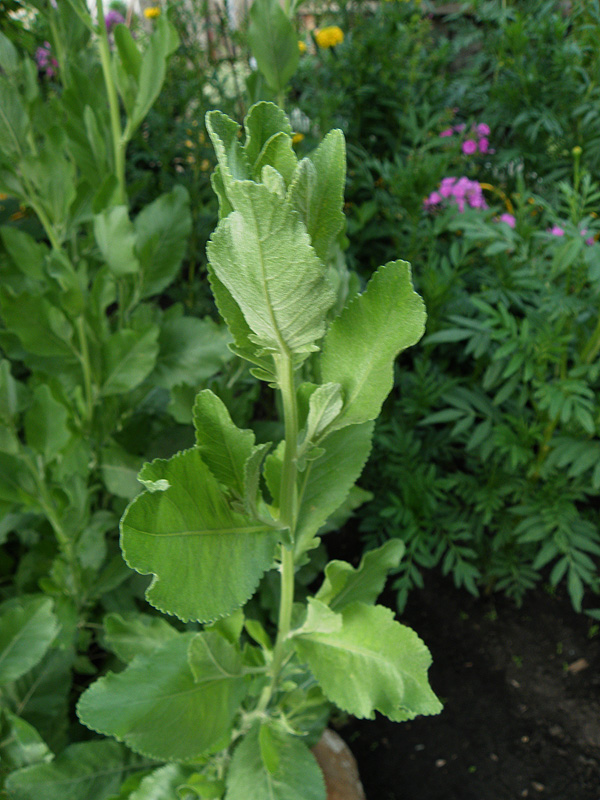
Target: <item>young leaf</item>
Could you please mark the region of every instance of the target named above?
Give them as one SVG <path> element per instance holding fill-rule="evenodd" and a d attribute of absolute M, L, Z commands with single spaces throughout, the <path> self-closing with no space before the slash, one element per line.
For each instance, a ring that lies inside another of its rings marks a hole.
<path fill-rule="evenodd" d="M 246 137 L 244 152 L 247 163 L 256 177 L 260 177 L 260 171 L 257 167 L 258 162 L 264 162 L 263 154 L 268 143 L 279 134 L 283 133 L 291 138 L 292 130 L 290 123 L 283 109 L 273 103 L 261 102 L 252 106 L 244 121 L 244 126 Z"/>
<path fill-rule="evenodd" d="M 325 800 L 326 794 L 323 776 L 314 756 L 303 741 L 265 722 L 269 729 L 261 738 L 261 724 L 255 724 L 236 747 L 228 772 L 226 800 L 310 800 Z"/>
<path fill-rule="evenodd" d="M 234 424 L 224 403 L 210 390 L 203 390 L 197 395 L 193 413 L 197 447 L 203 460 L 218 481 L 233 490 L 239 498 L 243 498 L 245 493 L 245 465 L 254 450 L 255 435 L 251 430 L 241 430 Z"/>
<path fill-rule="evenodd" d="M 361 718 L 374 718 L 374 712 L 379 711 L 395 721 L 411 719 L 420 714 L 435 714 L 441 710 L 441 705 L 428 684 L 427 670 L 431 662 L 429 651 L 414 631 L 395 621 L 391 610 L 381 606 L 369 606 L 358 602 L 344 607 L 341 611 L 343 621 L 341 631 L 300 634 L 294 640 L 299 657 L 307 662 L 328 699 L 344 710 Z"/>
<path fill-rule="evenodd" d="M 327 135 L 313 153 L 301 161 L 289 187 L 287 200 L 299 214 L 307 229 L 314 249 L 321 260 L 327 263 L 331 246 L 344 224 L 343 203 L 346 167 L 345 142 L 342 132 L 335 129 Z"/>
<path fill-rule="evenodd" d="M 122 747 L 115 742 L 103 740 L 83 742 L 70 745 L 53 763 L 32 765 L 12 773 L 7 779 L 6 787 L 12 800 L 60 800 L 107 800 L 117 790 L 121 783 L 125 765 L 125 754 Z"/>
<path fill-rule="evenodd" d="M 384 587 L 388 572 L 393 569 L 397 568 L 405 548 L 404 543 L 398 539 L 391 539 L 379 548 L 367 552 L 363 556 L 359 565 L 356 569 L 346 562 L 337 560 L 330 562 L 325 568 L 325 579 L 315 597 L 333 609 L 338 610 L 353 602 L 358 601 L 368 604 L 374 603 Z"/>
<path fill-rule="evenodd" d="M 58 632 L 58 622 L 53 610 L 52 600 L 47 597 L 27 597 L 13 604 L 5 610 L 1 609 L 0 646 L 0 684 L 14 681 L 26 673 L 41 660 Z"/>
<path fill-rule="evenodd" d="M 284 204 L 263 185 L 237 181 L 235 185 L 235 211 L 220 222 L 207 247 L 208 258 L 215 273 L 228 290 L 239 307 L 253 332 L 252 341 L 275 353 L 306 353 L 315 349 L 315 342 L 325 333 L 325 316 L 334 301 L 334 294 L 325 277 L 323 266 L 312 249 L 306 229 L 293 210 Z"/>
<path fill-rule="evenodd" d="M 140 474 L 140 480 L 153 491 L 142 494 L 132 502 L 121 521 L 121 542 L 125 559 L 130 566 L 143 574 L 154 574 L 154 579 L 147 592 L 147 599 L 159 609 L 185 620 L 209 621 L 228 614 L 245 603 L 256 588 L 262 575 L 272 564 L 276 541 L 275 534 L 263 524 L 232 511 L 215 478 L 202 460 L 198 448 L 176 454 L 170 461 L 158 460 L 146 465 Z"/>
<path fill-rule="evenodd" d="M 169 640 L 149 654 L 135 658 L 125 670 L 117 674 L 111 673 L 95 682 L 80 698 L 77 709 L 80 720 L 91 729 L 117 738 L 135 751 L 156 759 L 180 761 L 197 759 L 206 752 L 219 746 L 231 727 L 233 717 L 246 692 L 246 679 L 240 675 L 224 674 L 220 664 L 213 663 L 208 656 L 204 659 L 196 651 L 196 634 L 186 633 Z M 193 674 L 190 663 L 195 665 L 197 672 Z"/>
<path fill-rule="evenodd" d="M 425 316 L 423 301 L 413 290 L 410 277 L 410 267 L 406 261 L 394 261 L 381 268 L 372 277 L 365 292 L 351 301 L 333 322 L 324 340 L 321 361 L 322 381 L 342 384 L 345 396 L 344 410 L 333 424 L 333 429 L 376 418 L 393 384 L 393 362 L 400 351 L 416 343 L 424 332 Z"/>

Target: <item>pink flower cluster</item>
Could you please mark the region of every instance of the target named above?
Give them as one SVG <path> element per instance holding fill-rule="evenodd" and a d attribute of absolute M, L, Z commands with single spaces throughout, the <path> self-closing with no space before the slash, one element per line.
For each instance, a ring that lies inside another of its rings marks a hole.
<path fill-rule="evenodd" d="M 44 42 L 43 46 L 38 47 L 35 54 L 35 58 L 38 68 L 41 72 L 45 72 L 46 77 L 50 79 L 54 76 L 58 67 L 58 62 L 51 54 L 51 46 L 49 42 Z"/>
<path fill-rule="evenodd" d="M 547 229 L 547 232 L 556 237 L 561 237 L 565 235 L 565 231 L 561 226 L 555 225 Z M 594 236 L 590 236 L 585 239 L 585 243 L 589 246 L 593 245 L 595 242 Z M 580 231 L 581 236 L 585 237 L 588 233 L 588 229 L 583 227 Z"/>
<path fill-rule="evenodd" d="M 492 152 L 489 147 L 489 141 L 490 127 L 485 123 L 479 123 L 471 127 L 471 135 L 461 145 L 462 152 L 466 155 L 472 155 L 478 152 L 483 154 L 488 152 Z M 439 137 L 450 137 L 457 133 L 463 133 L 466 127 L 464 124 L 458 124 L 441 132 Z"/>
<path fill-rule="evenodd" d="M 439 185 L 437 190 L 433 191 L 424 201 L 424 207 L 427 209 L 443 204 L 445 200 L 458 207 L 460 213 L 463 213 L 467 205 L 472 208 L 486 209 L 487 207 L 480 184 L 463 176 L 459 178 L 453 177 L 447 177 L 443 179 Z"/>

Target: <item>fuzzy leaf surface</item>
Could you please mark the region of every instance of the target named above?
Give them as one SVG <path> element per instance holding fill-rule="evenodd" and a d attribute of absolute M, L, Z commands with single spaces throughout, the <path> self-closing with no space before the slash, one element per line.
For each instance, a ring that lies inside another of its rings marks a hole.
<path fill-rule="evenodd" d="M 263 185 L 246 182 L 235 182 L 235 210 L 220 222 L 208 245 L 207 252 L 213 270 L 232 296 L 253 333 L 252 341 L 273 352 L 286 353 L 306 353 L 314 349 L 314 343 L 325 333 L 325 316 L 334 301 L 334 294 L 325 277 L 324 268 L 311 246 L 306 229 L 296 213 Z"/>
<path fill-rule="evenodd" d="M 327 261 L 331 246 L 344 223 L 343 202 L 345 185 L 346 163 L 345 141 L 341 130 L 330 131 L 314 152 L 300 162 L 288 190 L 288 200 L 298 212 L 307 229 L 313 246 L 317 254 L 323 261 Z"/>
<path fill-rule="evenodd" d="M 391 610 L 382 606 L 370 606 L 357 602 L 342 608 L 342 626 L 340 632 L 331 632 L 329 619 L 326 630 L 299 635 L 295 640 L 297 652 L 301 659 L 307 662 L 326 696 L 340 708 L 360 718 L 374 718 L 376 710 L 396 721 L 411 719 L 420 714 L 435 714 L 441 710 L 441 705 L 429 685 L 426 673 L 432 661 L 429 651 L 413 630 L 395 621 Z"/>
<path fill-rule="evenodd" d="M 326 794 L 323 776 L 314 756 L 303 741 L 273 727 L 269 727 L 268 735 L 269 748 L 265 747 L 265 736 L 261 737 L 261 725 L 256 724 L 244 737 L 235 750 L 228 772 L 226 800 L 325 800 Z"/>
<path fill-rule="evenodd" d="M 226 615 L 244 604 L 255 590 L 262 575 L 271 566 L 276 542 L 275 535 L 265 525 L 232 510 L 216 479 L 203 461 L 198 449 L 194 448 L 178 454 L 168 461 L 158 460 L 146 465 L 140 473 L 140 479 L 151 491 L 142 494 L 132 502 L 121 521 L 121 544 L 126 562 L 138 572 L 156 576 L 146 593 L 148 601 L 164 612 L 176 615 L 185 621 L 196 620 L 207 622 Z"/>
<path fill-rule="evenodd" d="M 180 761 L 197 758 L 218 745 L 229 730 L 234 715 L 246 692 L 246 681 L 242 675 L 225 675 L 219 666 L 204 660 L 200 670 L 199 659 L 191 651 L 195 638 L 205 634 L 186 633 L 168 641 L 149 655 L 137 657 L 124 671 L 117 674 L 110 673 L 97 681 L 81 696 L 77 709 L 80 720 L 91 729 L 116 738 L 135 751 L 156 759 Z M 199 670 L 195 676 L 190 667 L 189 654 Z M 231 647 L 224 639 L 223 646 Z"/>
<path fill-rule="evenodd" d="M 402 261 L 387 263 L 373 275 L 364 293 L 353 299 L 333 322 L 324 340 L 321 361 L 322 381 L 342 384 L 345 396 L 344 410 L 332 425 L 337 428 L 377 418 L 383 402 L 393 386 L 393 361 L 402 350 L 416 343 L 423 334 L 426 316 L 422 299 L 414 292 L 411 281 L 409 263 Z"/>

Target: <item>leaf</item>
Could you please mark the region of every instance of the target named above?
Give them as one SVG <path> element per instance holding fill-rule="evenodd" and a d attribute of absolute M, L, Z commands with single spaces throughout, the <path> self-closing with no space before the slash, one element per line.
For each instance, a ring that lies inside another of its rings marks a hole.
<path fill-rule="evenodd" d="M 105 616 L 103 620 L 106 646 L 124 662 L 129 663 L 138 655 L 149 655 L 165 642 L 178 636 L 178 632 L 162 617 L 145 614 L 137 614 L 126 618 L 116 613 L 112 613 Z"/>
<path fill-rule="evenodd" d="M 321 361 L 322 382 L 341 383 L 345 394 L 345 403 L 343 411 L 333 424 L 334 429 L 376 418 L 393 384 L 393 362 L 400 351 L 416 343 L 424 332 L 425 314 L 423 301 L 413 290 L 410 277 L 410 268 L 407 262 L 394 261 L 381 268 L 372 277 L 365 292 L 351 301 L 333 322 L 324 340 Z"/>
<path fill-rule="evenodd" d="M 138 88 L 133 109 L 129 118 L 124 136 L 128 141 L 134 132 L 145 117 L 159 95 L 165 78 L 167 61 L 170 55 L 175 52 L 179 44 L 179 38 L 176 30 L 164 16 L 159 18 L 155 30 L 145 51 L 139 69 L 139 79 Z"/>
<path fill-rule="evenodd" d="M 312 244 L 318 256 L 326 263 L 329 259 L 331 246 L 344 224 L 343 204 L 346 170 L 345 140 L 341 130 L 330 131 L 314 152 L 300 162 L 288 191 L 288 200 L 298 212 L 307 229 Z"/>
<path fill-rule="evenodd" d="M 45 259 L 48 253 L 48 249 L 46 245 L 37 242 L 26 232 L 11 226 L 1 226 L 0 233 L 3 244 L 16 267 L 29 277 L 35 280 L 43 281 L 45 277 L 43 269 Z"/>
<path fill-rule="evenodd" d="M 189 771 L 176 764 L 168 764 L 152 771 L 150 774 L 143 777 L 138 786 L 131 794 L 128 794 L 128 800 L 175 800 L 177 796 L 177 790 L 185 780 Z"/>
<path fill-rule="evenodd" d="M 129 218 L 128 210 L 126 206 L 119 205 L 102 212 L 94 217 L 94 233 L 97 244 L 106 263 L 113 275 L 120 277 L 139 272 L 140 266 L 134 250 L 136 242 L 134 227 Z"/>
<path fill-rule="evenodd" d="M 199 450 L 191 449 L 178 454 L 169 461 L 157 460 L 144 466 L 139 479 L 154 491 L 143 493 L 131 503 L 121 523 L 121 542 L 125 559 L 130 566 L 143 574 L 155 574 L 154 579 L 146 594 L 148 600 L 159 609 L 185 620 L 209 621 L 228 614 L 245 603 L 254 591 L 263 573 L 271 567 L 276 541 L 274 533 L 264 525 L 236 512 L 232 511 L 215 478 L 202 460 Z"/>
<path fill-rule="evenodd" d="M 107 800 L 111 794 L 117 790 L 122 780 L 124 765 L 124 749 L 114 741 L 89 741 L 70 745 L 56 760 L 48 764 L 38 764 L 26 767 L 13 773 L 7 778 L 6 787 L 12 800 L 60 800 Z"/>
<path fill-rule="evenodd" d="M 19 161 L 23 154 L 23 147 L 30 124 L 24 107 L 16 87 L 12 86 L 7 80 L 0 76 L 0 139 L 3 149 L 3 154 L 7 161 L 12 160 Z"/>
<path fill-rule="evenodd" d="M 279 134 L 283 133 L 291 138 L 292 130 L 290 123 L 283 109 L 273 103 L 260 102 L 253 105 L 249 111 L 244 121 L 246 140 L 243 148 L 245 159 L 257 180 L 260 176 L 261 170 L 256 166 L 264 161 L 263 154 L 268 143 Z"/>
<path fill-rule="evenodd" d="M 224 403 L 211 390 L 203 390 L 196 397 L 193 413 L 197 447 L 202 459 L 217 480 L 232 490 L 240 499 L 245 496 L 245 464 L 254 451 L 255 436 L 251 430 L 241 430 L 234 424 Z"/>
<path fill-rule="evenodd" d="M 13 606 L 1 611 L 0 644 L 0 684 L 11 682 L 16 680 L 26 673 L 41 660 L 58 632 L 58 622 L 54 613 L 52 599 L 45 597 L 29 597 L 17 601 Z"/>
<path fill-rule="evenodd" d="M 159 353 L 152 379 L 155 384 L 164 388 L 170 389 L 177 385 L 186 384 L 196 386 L 218 372 L 232 357 L 228 345 L 230 338 L 225 326 L 218 326 L 209 318 L 199 319 L 191 317 L 165 318 L 161 326 L 159 336 Z"/>
<path fill-rule="evenodd" d="M 69 698 L 72 682 L 72 669 L 74 658 L 74 649 L 69 645 L 62 649 L 53 646 L 38 663 L 28 672 L 11 685 L 10 694 L 20 710 L 20 715 L 38 731 L 50 748 L 56 751 L 64 748 L 67 743 L 67 726 L 69 718 Z M 56 645 L 63 634 L 58 633 Z"/>
<path fill-rule="evenodd" d="M 131 390 L 140 384 L 152 371 L 155 365 L 159 350 L 158 340 L 159 330 L 158 326 L 153 325 L 143 330 L 123 329 L 111 335 L 109 339 L 103 344 L 103 383 L 101 391 L 102 395 L 107 396 L 123 393 Z"/>
<path fill-rule="evenodd" d="M 107 489 L 114 495 L 131 500 L 142 490 L 137 477 L 143 461 L 142 457 L 130 454 L 114 442 L 109 442 L 101 451 L 100 463 L 103 480 Z"/>
<path fill-rule="evenodd" d="M 221 744 L 230 729 L 234 715 L 246 692 L 246 679 L 240 675 L 224 675 L 221 669 L 208 658 L 204 661 L 195 640 L 208 634 L 184 633 L 164 643 L 151 653 L 135 658 L 125 670 L 117 674 L 111 673 L 97 681 L 81 696 L 77 708 L 78 715 L 83 724 L 98 732 L 115 737 L 135 751 L 160 760 L 194 760 Z M 188 650 L 191 663 L 197 668 L 197 676 L 193 674 L 188 661 Z M 223 645 L 230 647 L 223 639 Z"/>
<path fill-rule="evenodd" d="M 284 90 L 295 71 L 299 61 L 299 50 L 294 26 L 281 7 L 278 0 L 255 0 L 250 10 L 250 21 L 247 35 L 250 48 L 260 70 L 270 88 L 278 94 Z"/>
<path fill-rule="evenodd" d="M 268 730 L 268 747 L 265 746 L 266 735 L 261 736 L 262 725 L 255 724 L 237 746 L 233 754 L 227 777 L 227 792 L 224 800 L 302 800 L 325 800 L 326 794 L 323 776 L 314 756 L 302 740 L 266 723 Z"/>
<path fill-rule="evenodd" d="M 284 204 L 263 185 L 237 181 L 235 185 L 235 210 L 220 222 L 207 247 L 208 257 L 215 274 L 225 286 L 239 307 L 253 332 L 252 341 L 275 353 L 306 353 L 315 349 L 315 342 L 325 333 L 325 317 L 334 300 L 334 294 L 325 277 L 323 266 L 312 249 L 306 229 L 293 210 Z"/>
<path fill-rule="evenodd" d="M 310 548 L 313 537 L 331 514 L 343 503 L 355 482 L 359 478 L 370 452 L 373 429 L 373 423 L 369 422 L 362 425 L 350 426 L 328 436 L 320 445 L 326 452 L 318 460 L 309 463 L 304 472 L 299 475 L 299 504 L 296 549 L 297 554 Z"/>
<path fill-rule="evenodd" d="M 187 245 L 187 241 L 191 231 L 191 217 L 189 207 L 189 195 L 183 186 L 176 186 L 171 192 L 162 195 L 143 209 L 135 219 L 134 224 L 136 239 L 136 254 L 142 267 L 142 278 L 141 299 L 146 298 L 159 293 L 169 285 L 178 273 Z"/>
<path fill-rule="evenodd" d="M 391 610 L 381 606 L 370 606 L 357 602 L 341 609 L 342 627 L 340 632 L 330 632 L 301 634 L 294 639 L 299 658 L 307 662 L 326 696 L 341 709 L 361 718 L 374 718 L 376 710 L 396 721 L 411 719 L 420 714 L 435 714 L 441 710 L 441 705 L 430 688 L 427 678 L 427 670 L 431 662 L 429 651 L 414 631 L 395 621 Z"/>
<path fill-rule="evenodd" d="M 399 539 L 391 539 L 379 548 L 365 552 L 357 569 L 345 561 L 334 560 L 325 566 L 325 579 L 315 597 L 336 611 L 353 602 L 374 603 L 384 587 L 388 572 L 398 566 L 405 549 L 404 543 Z"/>
<path fill-rule="evenodd" d="M 42 456 L 46 462 L 52 461 L 66 445 L 71 438 L 71 432 L 68 426 L 69 410 L 54 398 L 48 386 L 43 384 L 34 388 L 32 404 L 24 416 L 25 435 L 27 443 L 31 448 Z"/>
<path fill-rule="evenodd" d="M 1 713 L 0 734 L 0 758 L 2 765 L 2 771 L 12 771 L 35 763 L 51 761 L 54 756 L 35 728 L 24 720 L 13 714 L 7 709 L 3 709 Z"/>
<path fill-rule="evenodd" d="M 44 297 L 26 292 L 17 295 L 3 287 L 0 291 L 0 303 L 4 323 L 7 329 L 18 337 L 26 351 L 35 355 L 46 356 L 58 356 L 68 361 L 74 361 L 75 357 L 70 343 L 73 336 L 73 328 L 63 312 Z"/>
<path fill-rule="evenodd" d="M 317 387 L 311 394 L 309 400 L 309 409 L 306 427 L 306 432 L 305 441 L 311 441 L 319 435 L 326 427 L 332 423 L 341 411 L 343 404 L 343 397 L 340 384 L 328 383 Z"/>

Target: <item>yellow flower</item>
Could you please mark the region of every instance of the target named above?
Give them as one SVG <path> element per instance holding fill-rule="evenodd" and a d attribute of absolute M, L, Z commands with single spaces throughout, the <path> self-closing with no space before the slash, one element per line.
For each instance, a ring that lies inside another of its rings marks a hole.
<path fill-rule="evenodd" d="M 304 137 L 305 138 L 303 133 L 299 132 L 298 132 L 293 135 L 292 140 L 292 144 L 294 145 L 298 144 L 303 141 Z"/>
<path fill-rule="evenodd" d="M 194 143 L 189 139 L 188 138 L 185 142 L 185 146 L 189 148 L 193 148 L 194 147 Z"/>
<path fill-rule="evenodd" d="M 304 41 L 300 40 L 298 42 L 298 47 L 300 54 L 306 53 L 307 47 Z"/>
<path fill-rule="evenodd" d="M 207 159 L 203 159 L 200 165 L 200 169 L 205 172 L 211 169 L 211 162 Z"/>
<path fill-rule="evenodd" d="M 161 13 L 161 8 L 157 6 L 152 6 L 144 9 L 144 16 L 148 19 L 155 19 L 159 17 Z"/>
<path fill-rule="evenodd" d="M 575 156 L 579 156 L 582 154 L 582 150 L 581 146 L 577 145 L 572 148 L 572 154 Z"/>
<path fill-rule="evenodd" d="M 329 26 L 315 32 L 315 39 L 318 46 L 325 49 L 333 47 L 343 42 L 344 38 L 344 32 L 337 26 Z"/>

